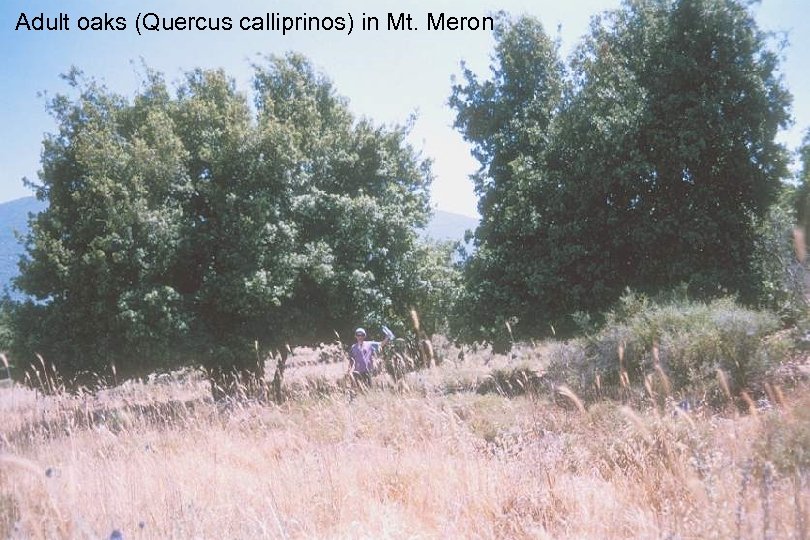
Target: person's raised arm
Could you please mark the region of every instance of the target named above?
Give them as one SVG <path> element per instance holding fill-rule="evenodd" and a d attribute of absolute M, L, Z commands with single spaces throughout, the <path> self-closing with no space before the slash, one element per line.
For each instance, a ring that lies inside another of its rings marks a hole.
<path fill-rule="evenodd" d="M 392 341 L 395 337 L 393 333 L 387 326 L 383 325 L 382 330 L 385 336 L 384 340 L 381 342 L 380 346 L 381 348 L 385 347 L 388 343 Z"/>

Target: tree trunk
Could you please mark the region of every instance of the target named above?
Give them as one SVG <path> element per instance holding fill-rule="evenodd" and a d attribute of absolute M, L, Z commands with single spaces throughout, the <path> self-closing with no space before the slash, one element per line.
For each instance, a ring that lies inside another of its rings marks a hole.
<path fill-rule="evenodd" d="M 286 368 L 286 362 L 289 352 L 287 348 L 282 348 L 278 354 L 276 369 L 272 383 L 273 392 L 274 398 L 277 403 L 282 403 L 284 399 L 283 390 L 283 382 L 284 372 Z"/>

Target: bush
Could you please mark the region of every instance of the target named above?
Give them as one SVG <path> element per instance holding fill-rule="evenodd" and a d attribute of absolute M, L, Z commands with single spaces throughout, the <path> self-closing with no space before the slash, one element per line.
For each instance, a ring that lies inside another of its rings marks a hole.
<path fill-rule="evenodd" d="M 713 402 L 722 401 L 725 393 L 718 380 L 718 369 L 724 373 L 731 392 L 754 389 L 770 366 L 784 351 L 778 340 L 763 341 L 763 337 L 777 329 L 778 321 L 774 315 L 741 307 L 731 299 L 722 299 L 707 303 L 677 299 L 656 303 L 641 295 L 626 292 L 614 310 L 606 315 L 604 326 L 595 334 L 574 341 L 553 351 L 549 374 L 553 380 L 562 382 L 585 394 L 597 387 L 615 394 L 622 385 L 622 371 L 626 372 L 626 382 L 639 389 L 647 375 L 656 371 L 657 364 L 665 374 L 673 391 Z"/>
<path fill-rule="evenodd" d="M 575 390 L 579 393 L 591 388 L 594 382 L 594 372 L 592 364 L 584 345 L 584 339 L 552 344 L 549 349 L 550 362 L 546 372 L 547 377 L 557 385 L 564 385 Z"/>

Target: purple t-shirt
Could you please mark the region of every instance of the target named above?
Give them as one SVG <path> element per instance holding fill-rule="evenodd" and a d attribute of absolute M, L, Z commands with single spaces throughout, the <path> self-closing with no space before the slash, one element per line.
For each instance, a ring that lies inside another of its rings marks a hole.
<path fill-rule="evenodd" d="M 361 344 L 357 343 L 353 344 L 350 352 L 350 356 L 354 361 L 354 371 L 360 373 L 367 373 L 373 371 L 373 359 L 374 355 L 379 349 L 381 343 L 374 341 L 365 341 Z"/>

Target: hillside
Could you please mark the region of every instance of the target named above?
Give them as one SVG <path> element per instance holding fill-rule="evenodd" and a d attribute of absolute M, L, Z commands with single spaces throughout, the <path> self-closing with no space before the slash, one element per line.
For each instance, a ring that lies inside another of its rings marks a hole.
<path fill-rule="evenodd" d="M 18 274 L 17 263 L 23 251 L 23 247 L 14 233 L 27 233 L 29 213 L 37 213 L 47 205 L 32 197 L 26 197 L 0 204 L 0 290 L 10 286 L 11 279 Z"/>
<path fill-rule="evenodd" d="M 10 286 L 12 278 L 18 274 L 17 263 L 23 250 L 15 235 L 15 231 L 22 234 L 27 232 L 27 221 L 29 213 L 37 213 L 47 205 L 33 197 L 26 197 L 0 204 L 0 289 Z M 462 241 L 466 230 L 475 228 L 477 220 L 468 216 L 436 210 L 424 233 L 425 237 L 440 241 Z"/>
<path fill-rule="evenodd" d="M 431 220 L 426 228 L 425 235 L 428 238 L 440 241 L 463 241 L 466 230 L 474 230 L 478 222 L 476 218 L 440 210 L 436 210 Z"/>

